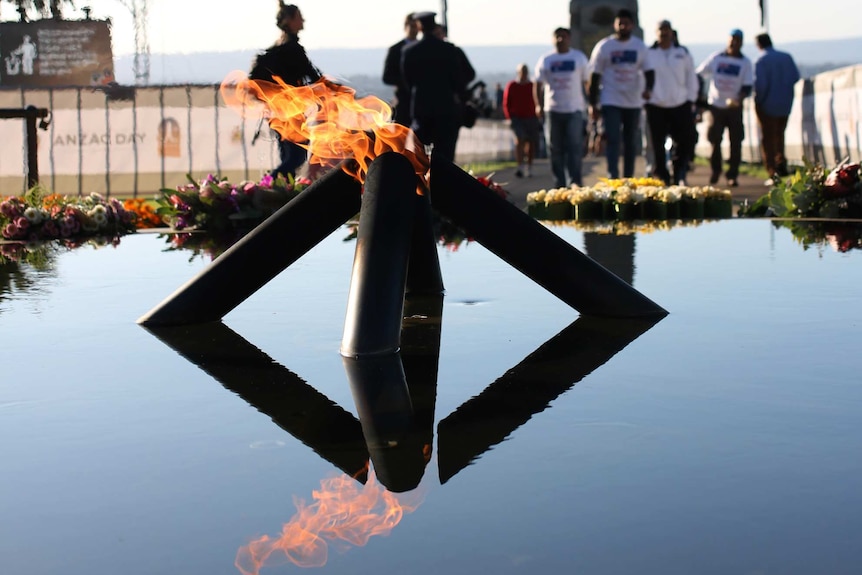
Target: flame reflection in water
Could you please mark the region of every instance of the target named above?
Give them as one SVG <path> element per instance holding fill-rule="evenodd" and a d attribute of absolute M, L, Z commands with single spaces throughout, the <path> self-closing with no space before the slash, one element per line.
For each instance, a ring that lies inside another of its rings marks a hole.
<path fill-rule="evenodd" d="M 258 575 L 263 567 L 283 563 L 285 559 L 300 567 L 320 567 L 326 565 L 330 544 L 346 550 L 353 546 L 364 546 L 372 536 L 387 535 L 401 520 L 405 513 L 412 513 L 421 503 L 421 496 L 416 492 L 396 495 L 386 490 L 376 479 L 374 473 L 370 470 L 367 483 L 363 485 L 346 474 L 322 480 L 320 489 L 312 491 L 312 502 L 308 503 L 300 498 L 293 499 L 298 512 L 283 527 L 280 535 L 276 539 L 265 535 L 240 548 L 236 557 L 235 566 L 245 575 Z"/>

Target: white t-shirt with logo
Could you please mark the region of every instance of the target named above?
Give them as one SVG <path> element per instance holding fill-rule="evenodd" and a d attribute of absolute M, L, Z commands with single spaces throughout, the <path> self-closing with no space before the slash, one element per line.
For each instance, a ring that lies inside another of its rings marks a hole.
<path fill-rule="evenodd" d="M 619 40 L 614 34 L 601 40 L 594 48 L 590 60 L 592 73 L 601 74 L 601 87 L 600 100 L 601 104 L 626 108 L 640 108 L 643 104 L 642 93 L 643 89 L 642 72 L 651 69 L 647 60 L 647 48 L 641 39 L 633 36 L 624 41 Z"/>
<path fill-rule="evenodd" d="M 540 58 L 535 69 L 535 80 L 545 84 L 544 95 L 544 109 L 551 112 L 570 113 L 586 110 L 584 87 L 589 79 L 589 63 L 584 53 L 578 50 L 571 49 L 566 53 L 551 52 Z"/>
<path fill-rule="evenodd" d="M 727 108 L 727 99 L 739 100 L 742 86 L 753 86 L 753 69 L 751 61 L 746 56 L 733 57 L 725 51 L 719 51 L 714 53 L 702 63 L 696 70 L 697 74 L 710 79 L 708 98 L 710 104 L 718 108 Z"/>

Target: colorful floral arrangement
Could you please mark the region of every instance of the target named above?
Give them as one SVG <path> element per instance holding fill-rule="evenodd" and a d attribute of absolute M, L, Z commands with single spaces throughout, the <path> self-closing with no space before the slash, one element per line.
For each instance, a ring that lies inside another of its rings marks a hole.
<path fill-rule="evenodd" d="M 162 227 L 165 225 L 161 217 L 156 212 L 156 205 L 154 201 L 142 198 L 135 198 L 133 199 L 127 199 L 123 201 L 123 205 L 126 210 L 135 214 L 136 218 L 136 229 L 150 229 Z"/>
<path fill-rule="evenodd" d="M 0 204 L 0 234 L 4 240 L 33 241 L 63 239 L 84 236 L 116 236 L 135 231 L 136 214 L 126 210 L 121 201 L 114 199 L 105 199 L 96 193 L 81 197 L 71 197 L 49 194 L 39 185 L 27 191 L 22 197 L 15 196 L 4 199 Z"/>
<path fill-rule="evenodd" d="M 846 159 L 828 173 L 823 166 L 807 162 L 791 176 L 777 181 L 768 193 L 749 205 L 743 205 L 740 210 L 740 215 L 749 217 L 768 216 L 787 218 L 862 218 L 862 175 L 859 164 L 849 164 Z"/>
<path fill-rule="evenodd" d="M 732 196 L 730 191 L 709 186 L 701 187 L 665 186 L 661 180 L 650 178 L 602 179 L 595 186 L 562 188 L 533 192 L 527 195 L 528 213 L 539 219 L 556 220 L 627 220 L 644 219 L 648 220 L 722 218 L 732 217 Z"/>
<path fill-rule="evenodd" d="M 157 205 L 156 212 L 167 225 L 176 230 L 202 230 L 220 232 L 248 223 L 256 224 L 270 215 L 296 196 L 312 182 L 307 179 L 284 178 L 280 175 L 276 177 L 267 174 L 259 182 L 245 181 L 236 185 L 211 174 L 198 183 L 189 176 L 189 184 L 179 186 L 175 189 L 163 189 L 156 201 Z"/>

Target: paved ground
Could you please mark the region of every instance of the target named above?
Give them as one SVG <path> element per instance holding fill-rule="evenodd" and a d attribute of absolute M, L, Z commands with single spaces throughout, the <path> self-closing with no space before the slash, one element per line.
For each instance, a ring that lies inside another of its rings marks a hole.
<path fill-rule="evenodd" d="M 499 170 L 493 175 L 493 180 L 503 186 L 510 194 L 509 199 L 516 205 L 522 208 L 526 206 L 526 195 L 531 192 L 555 187 L 548 160 L 535 160 L 532 177 L 517 178 L 514 174 L 515 168 Z M 762 180 L 751 176 L 741 175 L 738 180 L 739 186 L 735 188 L 726 187 L 726 183 L 723 178 L 717 186 L 731 190 L 736 206 L 746 199 L 750 202 L 758 198 L 768 191 Z M 589 157 L 584 160 L 584 185 L 591 185 L 595 183 L 602 177 L 606 176 L 606 162 L 604 158 L 597 158 Z M 696 166 L 695 170 L 688 175 L 687 182 L 689 186 L 705 186 L 709 184 L 710 169 L 706 166 Z M 645 163 L 641 156 L 637 161 L 635 175 L 639 177 L 645 175 Z"/>

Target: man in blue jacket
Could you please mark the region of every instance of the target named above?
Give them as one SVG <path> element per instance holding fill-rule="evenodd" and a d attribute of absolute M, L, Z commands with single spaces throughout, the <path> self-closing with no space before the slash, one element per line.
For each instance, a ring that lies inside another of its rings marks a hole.
<path fill-rule="evenodd" d="M 794 86 L 801 76 L 791 55 L 774 49 L 769 35 L 764 33 L 756 36 L 756 42 L 761 53 L 755 64 L 754 100 L 756 113 L 762 134 L 761 146 L 763 161 L 770 177 L 765 183 L 771 187 L 779 178 L 788 175 L 787 162 L 784 154 L 785 148 L 784 136 L 794 97 Z"/>

